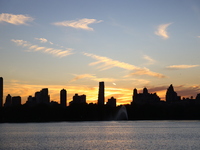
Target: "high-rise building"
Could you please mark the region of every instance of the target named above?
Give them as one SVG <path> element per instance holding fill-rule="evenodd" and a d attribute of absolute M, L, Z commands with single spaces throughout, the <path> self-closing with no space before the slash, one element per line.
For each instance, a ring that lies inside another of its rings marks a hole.
<path fill-rule="evenodd" d="M 98 99 L 98 105 L 104 105 L 105 98 L 104 97 L 104 82 L 99 82 L 99 86 Z"/>
<path fill-rule="evenodd" d="M 177 96 L 177 94 L 174 90 L 172 83 L 167 90 L 166 95 L 166 102 L 175 102 L 180 100 L 180 96 Z"/>
<path fill-rule="evenodd" d="M 73 99 L 70 103 L 70 105 L 73 105 L 76 104 L 74 105 L 79 104 L 86 104 L 86 95 L 82 94 L 84 95 L 79 95 L 76 93 L 73 97 Z"/>
<path fill-rule="evenodd" d="M 64 89 L 63 88 L 60 92 L 60 102 L 61 106 L 66 107 L 67 105 L 66 106 L 67 102 L 67 91 Z"/>
<path fill-rule="evenodd" d="M 40 96 L 41 100 L 41 103 L 49 104 L 50 102 L 50 96 L 48 94 L 48 88 L 45 88 L 40 91 L 41 96 L 40 94 L 41 98 Z"/>
<path fill-rule="evenodd" d="M 108 102 L 105 104 L 111 107 L 116 107 L 116 99 L 113 97 L 112 96 L 109 100 L 108 98 Z"/>
<path fill-rule="evenodd" d="M 137 98 L 137 93 L 138 95 L 136 87 L 133 91 L 132 102 L 133 104 L 135 102 Z"/>
<path fill-rule="evenodd" d="M 200 92 L 198 95 L 197 93 L 196 100 L 200 101 Z"/>
<path fill-rule="evenodd" d="M 41 103 L 40 100 L 41 94 L 38 90 L 38 92 L 35 92 L 35 96 L 36 102 L 37 104 Z"/>
<path fill-rule="evenodd" d="M 137 93 L 137 89 L 134 89 L 133 92 L 133 97 L 132 104 L 134 103 L 147 104 L 152 103 L 156 103 L 160 101 L 160 99 L 157 95 L 156 93 L 149 93 L 147 88 L 146 87 L 143 89 L 143 93 Z"/>
<path fill-rule="evenodd" d="M 36 98 L 31 96 L 32 95 L 28 96 L 26 103 L 27 105 L 31 106 L 35 106 L 36 104 Z"/>
<path fill-rule="evenodd" d="M 4 107 L 8 107 L 12 105 L 12 98 L 10 94 L 9 93 L 6 97 L 5 104 L 4 102 Z"/>
<path fill-rule="evenodd" d="M 0 107 L 4 106 L 3 105 L 3 79 L 4 78 L 0 77 Z"/>
<path fill-rule="evenodd" d="M 19 96 L 15 96 L 13 97 L 12 98 L 12 106 L 20 106 L 21 104 L 21 97 Z"/>

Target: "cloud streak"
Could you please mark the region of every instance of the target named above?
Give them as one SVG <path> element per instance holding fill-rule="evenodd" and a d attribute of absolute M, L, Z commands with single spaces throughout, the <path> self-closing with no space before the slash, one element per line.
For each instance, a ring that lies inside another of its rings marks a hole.
<path fill-rule="evenodd" d="M 97 78 L 95 75 L 91 74 L 83 74 L 79 75 L 75 75 L 75 77 L 69 82 L 73 82 L 76 81 L 80 79 L 86 78 L 91 79 L 91 80 L 100 82 L 101 81 L 108 82 L 112 82 L 116 81 L 116 79 L 110 78 Z"/>
<path fill-rule="evenodd" d="M 155 34 L 164 38 L 164 39 L 168 39 L 169 37 L 168 33 L 167 32 L 167 27 L 173 23 L 169 23 L 167 24 L 162 24 L 158 26 L 157 31 L 155 31 Z"/>
<path fill-rule="evenodd" d="M 165 76 L 159 73 L 153 72 L 146 68 L 142 68 L 126 63 L 115 60 L 113 60 L 107 57 L 104 57 L 92 54 L 87 53 L 83 53 L 83 55 L 90 57 L 97 60 L 98 61 L 88 64 L 91 66 L 93 66 L 99 64 L 103 64 L 101 65 L 97 68 L 101 70 L 105 70 L 115 67 L 121 68 L 123 69 L 132 71 L 132 73 L 124 77 L 126 77 L 134 75 L 146 75 L 155 77 L 160 78 L 164 78 Z"/>
<path fill-rule="evenodd" d="M 71 51 L 74 49 L 68 48 L 66 50 L 60 49 L 49 48 L 45 47 L 41 47 L 37 45 L 34 45 L 27 41 L 22 40 L 18 40 L 12 39 L 11 41 L 15 43 L 19 46 L 26 47 L 28 47 L 28 51 L 40 51 L 44 53 L 50 54 L 57 57 L 63 57 L 73 54 Z"/>
<path fill-rule="evenodd" d="M 82 29 L 86 30 L 93 31 L 94 29 L 88 26 L 89 24 L 98 23 L 102 22 L 102 20 L 97 21 L 96 19 L 92 19 L 82 18 L 84 19 L 76 20 L 78 21 L 74 20 L 69 21 L 57 22 L 53 23 L 53 25 L 60 26 L 70 27 L 78 29 Z"/>
<path fill-rule="evenodd" d="M 159 78 L 166 78 L 166 76 L 162 74 L 154 72 L 149 70 L 149 69 L 145 67 L 143 68 L 138 69 L 134 72 L 133 72 L 126 76 L 126 77 L 130 76 L 139 75 L 145 75 Z"/>
<path fill-rule="evenodd" d="M 173 70 L 180 69 L 185 69 L 197 67 L 200 65 L 172 65 L 170 66 L 165 67 L 168 69 L 175 69 Z"/>
<path fill-rule="evenodd" d="M 21 14 L 17 15 L 5 13 L 1 13 L 3 14 L 0 14 L 0 22 L 4 22 L 16 25 L 27 25 L 27 22 L 30 22 L 34 20 L 35 19 L 27 15 L 23 15 Z"/>
<path fill-rule="evenodd" d="M 48 42 L 48 40 L 44 38 L 35 38 L 35 39 L 41 41 L 39 42 L 44 43 Z"/>
<path fill-rule="evenodd" d="M 145 55 L 144 54 L 143 58 L 148 61 L 147 65 L 151 65 L 155 63 L 156 61 L 149 56 Z"/>
<path fill-rule="evenodd" d="M 44 38 L 34 38 L 39 41 L 41 42 L 39 43 L 47 43 L 47 42 L 52 45 L 53 45 L 53 43 Z"/>
<path fill-rule="evenodd" d="M 84 79 L 89 80 L 87 79 L 94 81 L 100 82 L 102 81 L 106 82 L 110 82 L 114 85 L 116 85 L 116 83 L 112 83 L 118 81 L 118 82 L 122 81 L 124 82 L 133 83 L 134 85 L 138 85 L 138 82 L 140 86 L 142 84 L 146 85 L 150 83 L 150 81 L 144 79 L 132 78 L 123 78 L 119 79 L 109 78 L 99 78 L 97 77 L 93 74 L 82 74 L 78 75 L 74 74 L 75 77 L 74 78 L 70 80 L 70 82 L 74 82 L 80 79 Z"/>

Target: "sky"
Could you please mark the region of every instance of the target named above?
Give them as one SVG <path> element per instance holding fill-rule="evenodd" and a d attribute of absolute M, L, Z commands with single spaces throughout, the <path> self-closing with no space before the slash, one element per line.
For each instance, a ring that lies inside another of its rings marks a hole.
<path fill-rule="evenodd" d="M 39 91 L 43 88 L 49 88 L 50 100 L 59 102 L 59 94 L 61 89 L 66 89 L 68 95 L 67 102 L 71 101 L 74 94 L 77 93 L 80 95 L 85 94 L 87 97 L 87 103 L 96 103 L 98 95 L 98 85 L 100 81 L 105 81 L 105 101 L 112 96 L 117 99 L 117 105 L 124 104 L 131 104 L 133 89 L 137 88 L 140 93 L 144 87 L 147 87 L 150 94 L 156 92 L 161 99 L 165 100 L 166 91 L 170 84 L 173 84 L 175 90 L 179 96 L 185 97 L 196 96 L 200 91 L 200 4 L 199 0 L 125 0 L 55 0 L 57 1 L 49 0 L 0 0 L 0 76 L 4 78 L 4 102 L 7 94 L 22 97 L 22 103 L 25 103 L 29 95 L 34 96 L 35 92 Z"/>

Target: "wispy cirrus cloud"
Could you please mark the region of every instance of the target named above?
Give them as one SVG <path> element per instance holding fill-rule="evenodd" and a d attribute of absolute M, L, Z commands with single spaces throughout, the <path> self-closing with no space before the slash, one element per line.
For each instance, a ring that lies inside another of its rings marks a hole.
<path fill-rule="evenodd" d="M 92 74 L 82 74 L 80 75 L 74 75 L 75 77 L 69 82 L 73 82 L 76 81 L 80 79 L 87 78 L 92 78 L 96 77 Z"/>
<path fill-rule="evenodd" d="M 200 38 L 200 36 L 196 36 L 199 38 Z"/>
<path fill-rule="evenodd" d="M 53 45 L 53 43 L 49 41 L 45 38 L 34 38 L 39 41 L 41 42 L 39 43 L 47 43 L 47 42 L 52 45 Z"/>
<path fill-rule="evenodd" d="M 87 53 L 83 53 L 83 55 L 90 57 L 97 60 L 98 61 L 88 64 L 91 66 L 93 66 L 101 63 L 102 65 L 99 66 L 98 69 L 105 70 L 115 67 L 117 67 L 128 70 L 132 71 L 134 72 L 128 75 L 124 77 L 127 77 L 133 75 L 146 75 L 155 77 L 160 78 L 164 78 L 165 76 L 159 73 L 153 72 L 146 68 L 142 68 L 126 63 L 115 60 L 113 60 L 107 57 L 104 57 L 92 54 Z"/>
<path fill-rule="evenodd" d="M 185 69 L 192 68 L 200 66 L 200 65 L 173 65 L 165 67 L 168 69 L 175 69 L 173 70 L 180 69 Z"/>
<path fill-rule="evenodd" d="M 11 41 L 15 43 L 19 46 L 26 47 L 28 48 L 28 51 L 42 51 L 43 53 L 47 53 L 52 55 L 55 56 L 59 57 L 63 57 L 73 54 L 72 51 L 73 49 L 72 48 L 68 48 L 65 50 L 61 49 L 49 48 L 45 47 L 41 47 L 37 45 L 34 45 L 27 41 L 22 40 L 18 40 L 12 39 Z"/>
<path fill-rule="evenodd" d="M 158 26 L 157 31 L 155 31 L 155 34 L 164 38 L 164 39 L 168 39 L 169 37 L 168 33 L 167 32 L 167 27 L 171 25 L 173 23 L 169 23 L 167 24 L 162 24 Z"/>
<path fill-rule="evenodd" d="M 113 83 L 117 81 L 120 82 L 120 81 L 132 83 L 135 85 L 146 85 L 150 83 L 150 81 L 145 79 L 131 78 L 117 78 L 119 79 L 113 78 L 99 78 L 94 74 L 82 74 L 78 75 L 74 74 L 75 77 L 74 78 L 70 80 L 70 82 L 74 82 L 80 79 L 85 79 L 99 82 L 103 81 L 106 82 L 110 82 L 114 85 L 116 85 L 116 83 Z"/>
<path fill-rule="evenodd" d="M 126 76 L 126 77 L 130 76 L 139 75 L 146 75 L 159 78 L 166 78 L 166 76 L 162 74 L 155 72 L 152 71 L 145 67 L 143 68 L 138 69 L 134 72 L 133 72 Z"/>
<path fill-rule="evenodd" d="M 35 39 L 41 41 L 39 42 L 44 43 L 48 42 L 48 40 L 44 38 L 35 38 Z"/>
<path fill-rule="evenodd" d="M 103 63 L 103 65 L 99 66 L 98 69 L 105 70 L 115 67 L 124 68 L 122 69 L 131 70 L 136 70 L 140 68 L 133 65 L 126 63 L 115 60 L 109 59 L 111 58 L 96 55 L 87 53 L 83 53 L 83 55 L 90 57 L 97 60 L 98 61 L 88 64 L 91 66 L 97 65 L 98 64 Z"/>
<path fill-rule="evenodd" d="M 149 62 L 145 64 L 150 65 L 151 65 L 155 63 L 156 61 L 149 56 L 148 55 L 144 55 L 143 58 Z"/>
<path fill-rule="evenodd" d="M 17 14 L 19 15 L 10 14 L 6 13 L 2 13 L 1 15 L 0 13 L 0 22 L 4 22 L 16 25 L 27 25 L 27 22 L 30 22 L 34 20 L 35 19 L 27 15 Z"/>
<path fill-rule="evenodd" d="M 80 79 L 86 78 L 91 79 L 91 80 L 100 82 L 101 81 L 108 82 L 112 82 L 116 81 L 116 79 L 110 78 L 98 78 L 93 74 L 82 74 L 80 75 L 75 75 L 75 77 L 69 82 L 73 82 L 76 81 Z"/>
<path fill-rule="evenodd" d="M 84 19 L 77 20 L 73 20 L 67 21 L 57 22 L 53 23 L 53 25 L 60 26 L 70 27 L 74 28 L 87 30 L 91 31 L 95 30 L 87 25 L 90 25 L 88 24 L 99 23 L 103 21 L 101 20 L 97 21 L 96 19 L 92 19 L 82 18 Z"/>

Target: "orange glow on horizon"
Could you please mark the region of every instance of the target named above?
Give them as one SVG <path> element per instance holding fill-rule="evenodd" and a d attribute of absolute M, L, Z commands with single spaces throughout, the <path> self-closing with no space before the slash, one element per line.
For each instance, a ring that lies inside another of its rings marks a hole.
<path fill-rule="evenodd" d="M 67 86 L 63 85 L 38 85 L 24 84 L 17 81 L 12 81 L 4 85 L 4 104 L 5 102 L 5 97 L 9 94 L 11 94 L 11 96 L 21 96 L 22 98 L 22 104 L 24 104 L 27 100 L 28 96 L 34 96 L 35 92 L 39 91 L 44 88 L 48 88 L 49 90 L 50 100 L 53 101 L 60 103 L 60 90 L 64 88 L 65 89 L 67 90 L 67 103 L 68 103 L 73 100 L 72 99 L 75 94 L 76 93 L 80 95 L 85 94 L 86 96 L 86 101 L 88 104 L 91 103 L 97 103 L 98 95 L 98 86 L 92 87 L 91 87 L 87 85 L 78 86 L 70 85 Z M 116 98 L 117 102 L 117 105 L 129 104 L 133 101 L 132 100 L 133 89 L 129 88 L 122 88 L 106 86 L 105 89 L 105 103 L 106 103 L 108 99 L 112 97 Z M 161 99 L 161 100 L 165 100 L 165 96 L 167 88 L 166 90 L 161 90 L 155 91 L 157 94 Z M 179 90 L 180 92 L 182 87 L 184 89 L 182 90 L 187 90 L 181 86 Z M 187 97 L 189 95 L 182 95 L 180 96 L 185 96 Z M 139 92 L 143 89 L 138 89 Z"/>

